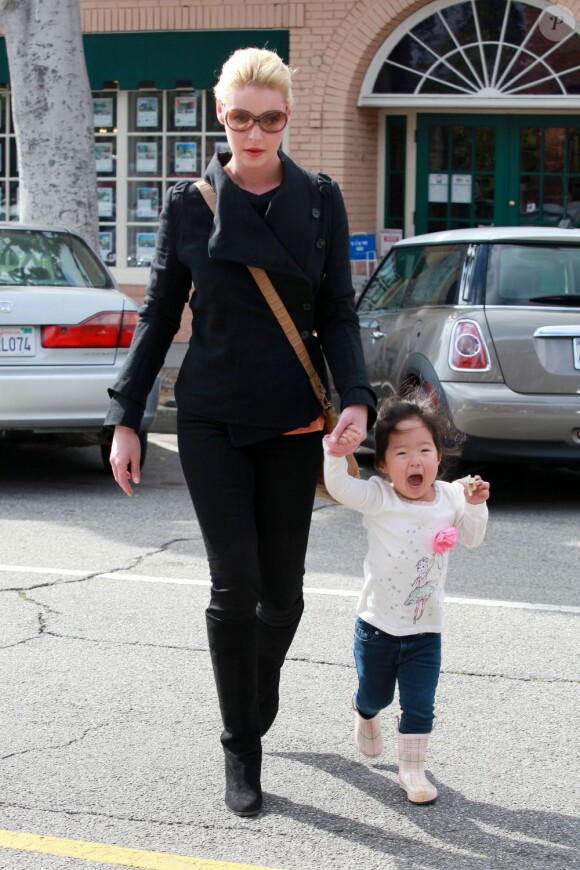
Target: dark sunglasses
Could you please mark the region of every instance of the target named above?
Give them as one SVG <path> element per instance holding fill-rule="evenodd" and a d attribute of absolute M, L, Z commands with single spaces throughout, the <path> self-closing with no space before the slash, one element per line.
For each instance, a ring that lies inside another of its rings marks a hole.
<path fill-rule="evenodd" d="M 280 110 L 268 111 L 256 116 L 244 110 L 238 109 L 231 109 L 225 113 L 224 120 L 229 129 L 236 132 L 247 132 L 257 123 L 262 130 L 266 133 L 279 133 L 285 128 L 288 122 L 288 117 L 286 113 Z"/>

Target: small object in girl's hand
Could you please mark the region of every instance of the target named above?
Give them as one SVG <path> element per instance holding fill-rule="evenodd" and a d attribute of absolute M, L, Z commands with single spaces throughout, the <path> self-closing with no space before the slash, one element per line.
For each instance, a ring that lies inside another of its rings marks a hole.
<path fill-rule="evenodd" d="M 473 495 L 477 487 L 477 483 L 475 477 L 468 475 L 465 480 L 466 485 L 469 496 Z"/>

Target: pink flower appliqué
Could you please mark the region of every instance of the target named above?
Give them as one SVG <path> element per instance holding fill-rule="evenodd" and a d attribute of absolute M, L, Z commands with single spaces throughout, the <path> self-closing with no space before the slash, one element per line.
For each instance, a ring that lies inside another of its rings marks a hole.
<path fill-rule="evenodd" d="M 433 552 L 437 554 L 442 554 L 453 548 L 457 541 L 457 529 L 454 527 L 450 527 L 437 533 L 436 534 L 433 541 Z"/>

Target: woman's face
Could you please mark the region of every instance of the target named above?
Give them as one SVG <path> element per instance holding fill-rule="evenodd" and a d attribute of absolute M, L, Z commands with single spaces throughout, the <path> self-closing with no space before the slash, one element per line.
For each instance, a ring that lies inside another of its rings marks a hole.
<path fill-rule="evenodd" d="M 226 114 L 234 110 L 241 110 L 257 117 L 267 112 L 283 112 L 290 118 L 291 109 L 287 108 L 281 91 L 254 86 L 248 86 L 232 92 L 227 105 L 218 101 L 216 107 L 218 120 L 224 125 L 229 146 L 233 156 L 234 166 L 241 170 L 252 170 L 268 168 L 278 159 L 277 153 L 282 141 L 284 131 L 274 132 L 265 132 L 257 122 L 248 130 L 244 132 L 232 130 L 226 123 Z"/>

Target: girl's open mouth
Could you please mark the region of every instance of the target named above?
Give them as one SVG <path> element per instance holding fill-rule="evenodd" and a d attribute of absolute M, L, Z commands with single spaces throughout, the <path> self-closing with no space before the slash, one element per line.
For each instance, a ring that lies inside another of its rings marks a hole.
<path fill-rule="evenodd" d="M 423 476 L 420 474 L 412 474 L 407 479 L 408 484 L 413 488 L 422 486 L 423 480 Z"/>

